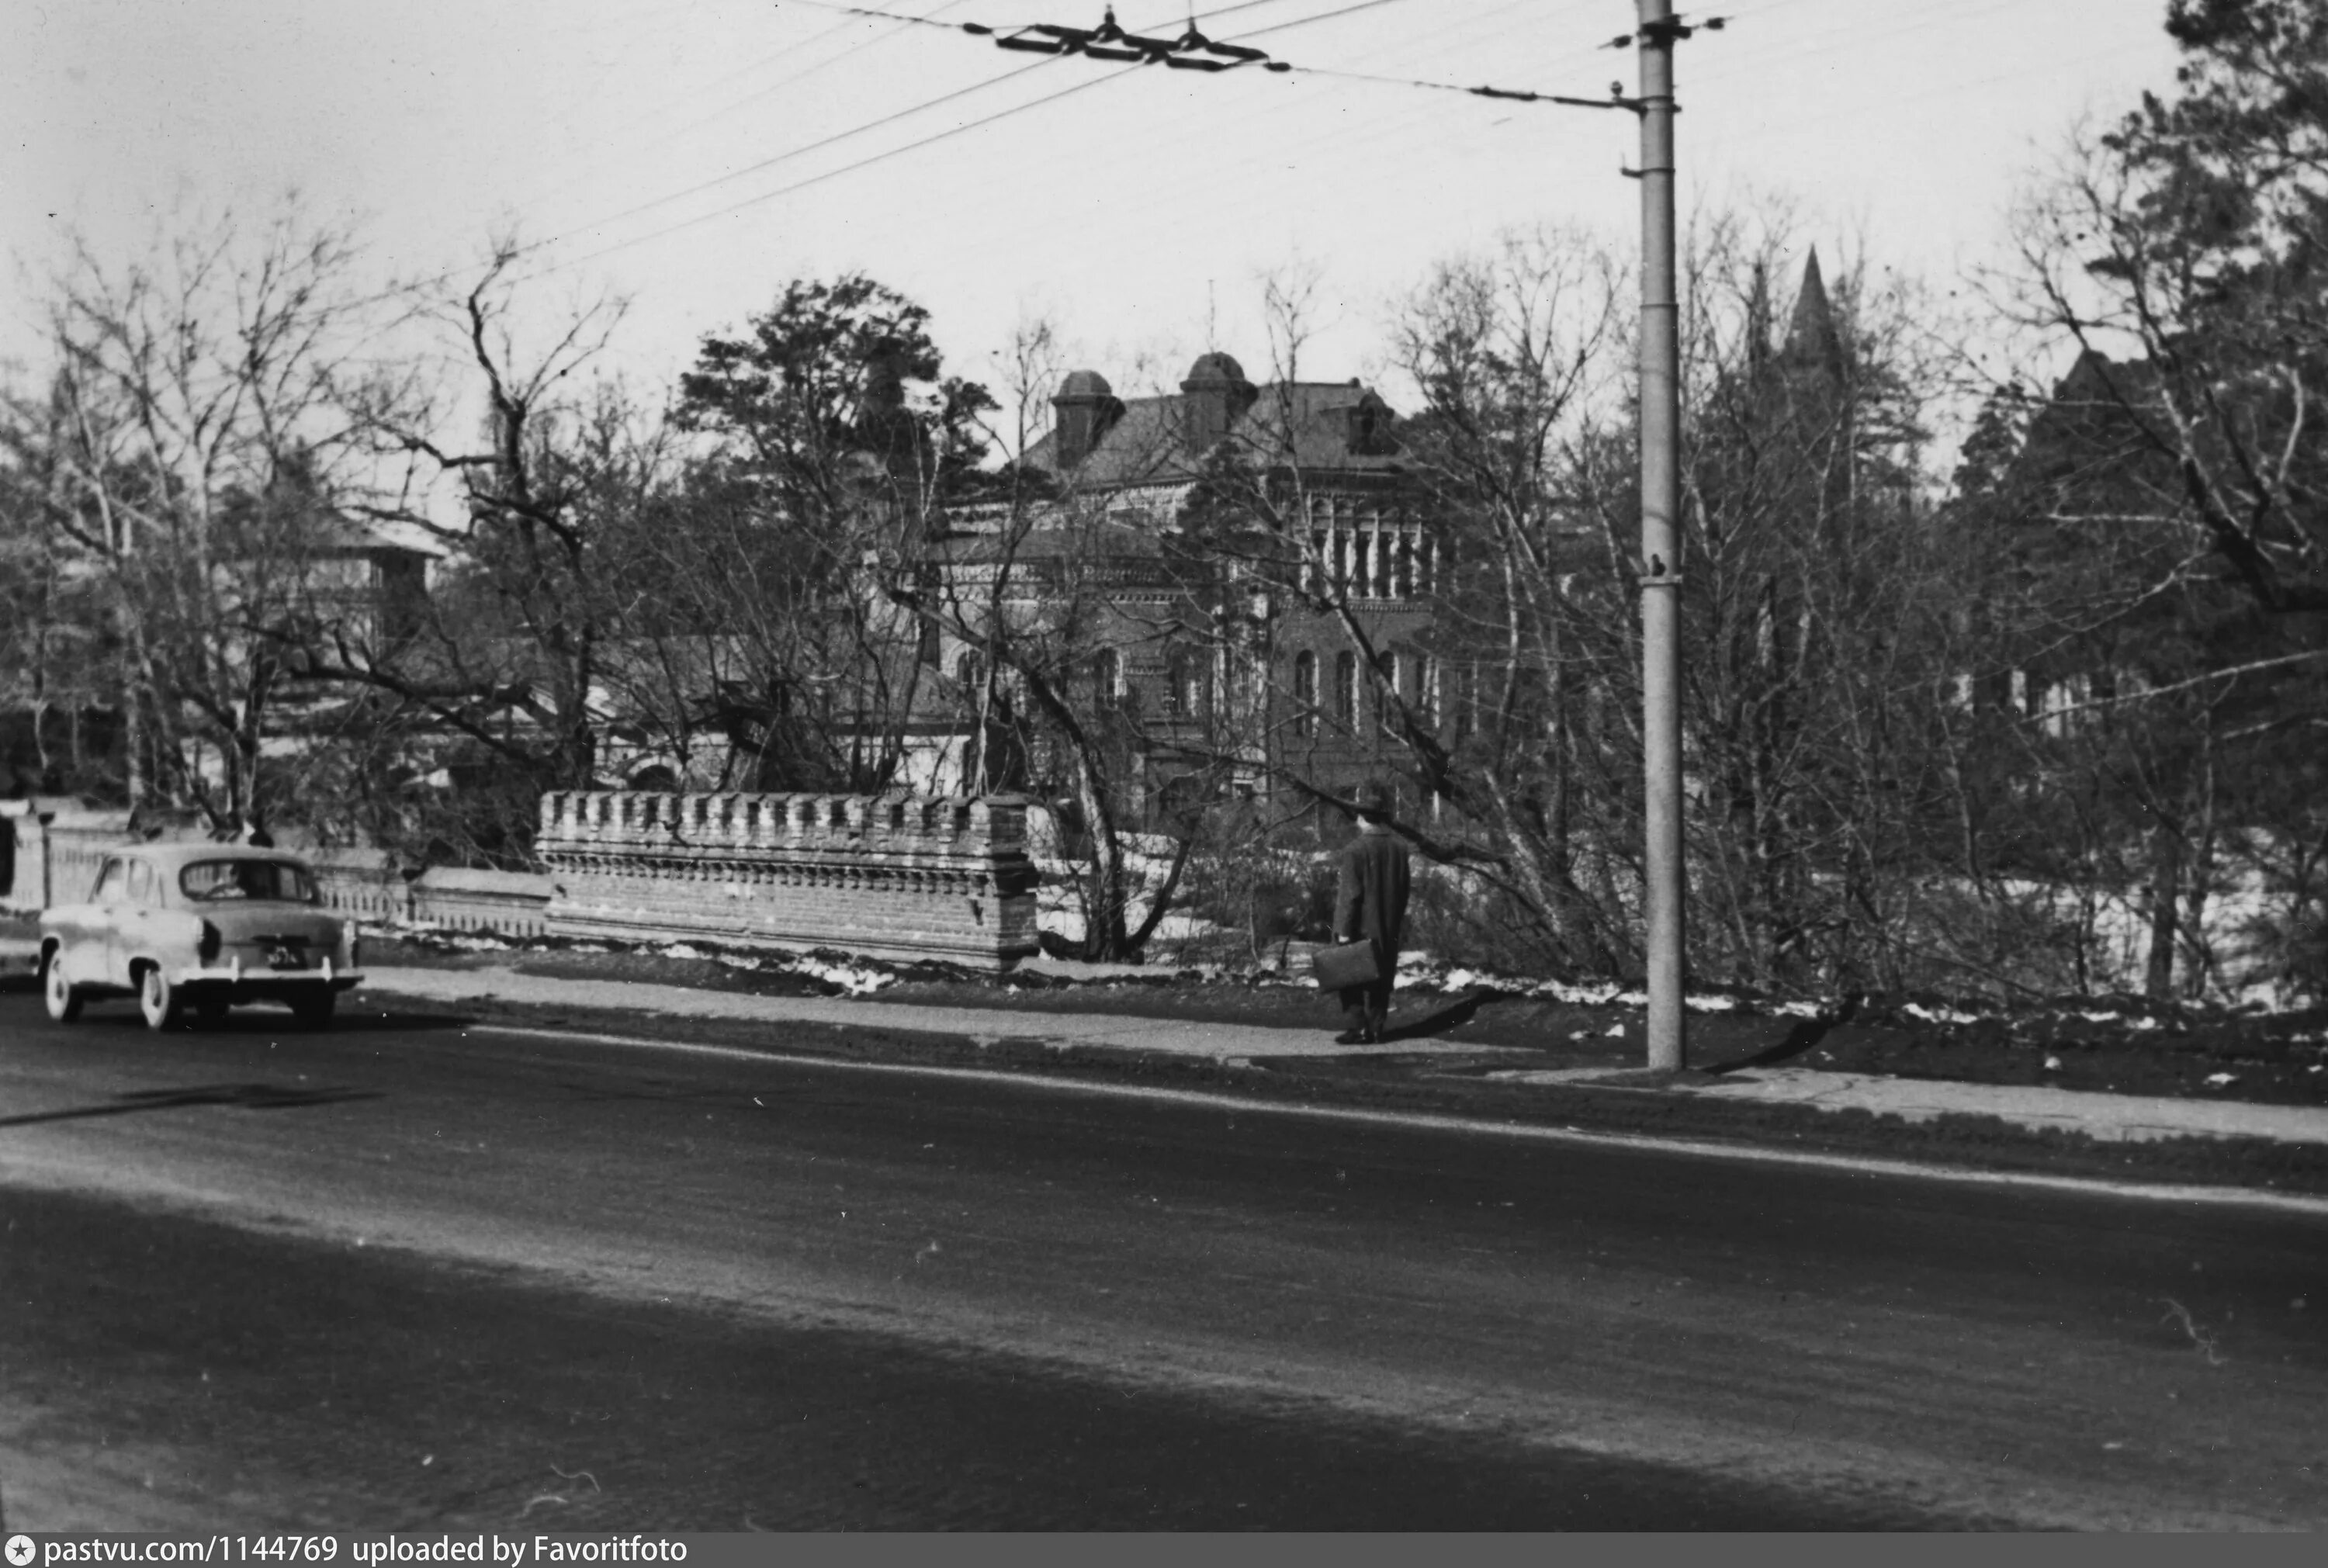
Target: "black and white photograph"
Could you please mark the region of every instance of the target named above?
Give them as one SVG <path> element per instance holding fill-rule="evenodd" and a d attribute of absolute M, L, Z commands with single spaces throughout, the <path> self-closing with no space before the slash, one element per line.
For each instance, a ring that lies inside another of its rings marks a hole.
<path fill-rule="evenodd" d="M 1222 1533 L 1612 1535 L 2307 1532 L 2328 1526 L 2328 8 L 2302 0 L 0 0 L 0 1534 L 8 1563 L 776 1563 L 760 1534 L 1141 1534 L 1178 1555 Z"/>

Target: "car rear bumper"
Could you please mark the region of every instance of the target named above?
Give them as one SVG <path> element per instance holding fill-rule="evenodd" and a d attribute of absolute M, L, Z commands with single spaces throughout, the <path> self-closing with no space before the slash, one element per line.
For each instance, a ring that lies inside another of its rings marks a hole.
<path fill-rule="evenodd" d="M 176 971 L 171 983 L 188 993 L 227 992 L 231 1000 L 303 993 L 321 989 L 344 991 L 362 983 L 361 971 L 338 968 L 328 957 L 313 969 L 278 969 L 244 966 L 238 962 L 224 966 L 187 968 Z"/>

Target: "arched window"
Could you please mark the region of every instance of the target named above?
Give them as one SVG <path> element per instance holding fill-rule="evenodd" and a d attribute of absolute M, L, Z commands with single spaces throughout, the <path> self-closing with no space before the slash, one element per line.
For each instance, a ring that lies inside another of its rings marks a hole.
<path fill-rule="evenodd" d="M 1314 653 L 1305 650 L 1296 655 L 1293 665 L 1294 732 L 1297 737 L 1306 738 L 1315 736 L 1317 725 L 1317 659 Z"/>
<path fill-rule="evenodd" d="M 1333 700 L 1335 720 L 1346 728 L 1355 725 L 1357 708 L 1358 688 L 1358 671 L 1356 654 L 1348 650 L 1337 654 Z"/>

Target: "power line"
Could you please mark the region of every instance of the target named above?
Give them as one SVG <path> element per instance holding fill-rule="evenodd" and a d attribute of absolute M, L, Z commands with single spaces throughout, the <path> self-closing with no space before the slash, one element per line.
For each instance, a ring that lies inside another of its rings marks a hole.
<path fill-rule="evenodd" d="M 906 22 L 859 42 L 827 58 L 812 62 L 720 108 L 661 135 L 633 150 L 636 152 L 650 151 L 760 100 L 780 89 L 834 66 L 906 31 Z M 719 78 L 697 91 L 704 94 L 793 53 L 811 50 L 829 39 L 851 30 L 852 23 L 845 19 L 803 43 L 780 52 Z M 925 17 L 912 20 L 927 21 L 968 1 L 945 0 Z M 635 117 L 616 129 L 626 129 L 663 111 L 658 110 Z"/>
<path fill-rule="evenodd" d="M 541 239 L 516 246 L 507 253 L 510 259 L 529 256 L 605 226 L 752 174 L 1026 74 L 1051 61 L 1048 58 L 1013 70 L 772 156 L 747 166 Z M 1093 83 L 1084 83 L 953 128 L 712 212 L 652 231 L 542 270 L 550 273 L 672 233 L 860 169 L 1077 92 Z M 440 284 L 469 269 L 465 266 L 443 269 L 422 279 L 352 302 L 355 305 L 379 303 L 408 292 L 413 287 Z M 819 8 L 949 28 L 956 25 L 913 16 L 822 3 Z M 1392 0 L 1364 0 L 1359 4 L 1272 29 L 1328 20 Z M 1214 17 L 1284 3 L 1281 0 L 1244 0 L 1207 14 Z M 819 0 L 793 0 L 796 4 L 819 4 Z M 836 29 L 819 35 L 821 41 Z"/>
<path fill-rule="evenodd" d="M 545 273 L 561 270 L 723 218 L 749 208 L 855 172 L 1114 80 L 1140 68 L 1134 66 L 1100 77 L 1092 78 L 1041 98 L 1033 99 L 874 155 L 746 199 L 720 209 L 601 249 L 541 270 Z M 1028 67 L 993 80 L 1001 80 L 1025 74 L 1037 67 Z M 885 118 L 883 124 L 918 110 L 906 110 Z M 573 230 L 559 239 L 570 238 Z"/>
<path fill-rule="evenodd" d="M 1173 40 L 1127 33 L 1117 23 L 1111 5 L 1099 28 L 1083 29 L 1036 23 L 1014 31 L 981 23 L 941 23 L 930 19 L 840 4 L 838 0 L 793 0 L 799 4 L 855 14 L 943 27 L 990 40 L 1000 47 L 1059 57 L 1077 55 L 1103 61 L 1217 72 L 1251 65 L 1273 74 L 1301 73 L 1529 103 L 1598 108 L 1627 106 L 1619 94 L 1608 100 L 1525 89 L 1477 86 L 1315 67 L 1274 59 L 1244 41 L 1396 4 L 1403 0 L 1361 0 L 1335 11 L 1280 23 L 1220 42 L 1206 37 L 1191 22 L 1186 33 Z"/>
<path fill-rule="evenodd" d="M 1139 63 L 915 140 L 842 166 L 589 253 L 543 270 L 557 271 L 676 233 L 858 171 L 1042 106 L 1141 69 Z M 944 103 L 1028 73 L 1060 56 L 1049 54 L 1035 63 L 764 160 L 751 166 L 654 200 L 523 248 L 521 255 L 564 241 L 582 232 L 746 176 Z M 1330 20 L 1401 0 L 1361 0 L 1336 10 L 1282 23 L 1263 31 L 1273 33 Z M 794 0 L 825 8 L 896 18 L 899 14 L 868 12 L 863 8 L 826 4 L 824 0 Z M 1244 5 L 1224 8 L 1216 16 L 1274 2 L 1271 0 L 1246 0 Z M 941 26 L 977 25 L 933 23 Z"/>
<path fill-rule="evenodd" d="M 705 95 L 790 56 L 812 51 L 829 40 L 853 30 L 853 23 L 845 19 L 807 39 L 728 71 L 687 92 L 681 99 L 648 108 L 599 132 L 592 141 L 569 152 L 559 165 L 587 162 L 601 148 L 624 132 L 664 116 L 697 106 Z M 753 102 L 780 88 L 811 76 L 903 31 L 902 27 L 870 39 L 861 41 L 824 60 L 818 61 L 745 97 L 629 150 L 635 153 L 652 150 Z M 587 177 L 587 170 L 564 178 L 540 193 L 539 200 L 547 200 L 568 191 Z M 945 0 L 939 12 L 963 3 L 967 0 Z"/>
<path fill-rule="evenodd" d="M 1143 56 L 1137 63 L 793 183 L 539 269 L 534 277 L 558 272 L 674 234 L 885 162 L 1131 74 L 1150 61 Z M 761 160 L 750 165 L 512 249 L 511 258 L 531 255 L 604 226 L 750 175 L 1018 77 L 1063 56 L 1047 50 L 1041 61 Z M 1399 80 L 1397 85 L 1595 108 L 1632 106 L 1616 100 L 1465 88 L 1451 83 Z M 1357 0 L 1352 4 L 1240 35 L 1221 46 L 1232 51 L 1249 50 L 1242 40 L 1321 23 L 1399 2 L 1395 0 Z M 968 32 L 982 24 L 941 23 L 931 15 L 916 16 L 817 0 L 792 0 L 824 10 Z M 1282 2 L 1279 0 L 1246 0 L 1205 14 L 1207 20 Z M 424 285 L 443 282 L 468 269 L 455 267 L 421 280 Z M 1286 70 L 1328 76 L 1334 71 L 1271 62 Z M 375 300 L 391 298 L 404 289 L 374 296 Z M 1262 51 L 1248 51 L 1256 60 L 1267 61 Z"/>
<path fill-rule="evenodd" d="M 546 247 L 590 230 L 689 197 L 746 177 L 944 104 L 1023 76 L 1050 61 L 1045 60 L 915 105 L 881 117 L 826 136 L 804 146 L 776 154 L 741 169 L 732 171 L 676 192 L 654 198 L 608 216 L 602 217 L 540 241 L 528 249 Z M 962 24 L 939 23 L 934 20 L 937 12 L 919 17 L 890 13 L 879 13 L 848 5 L 826 5 L 821 8 L 840 11 L 851 15 L 878 16 L 898 21 L 902 23 L 920 23 L 952 30 Z M 1280 3 L 1283 0 L 1243 0 L 1242 4 L 1227 7 L 1212 14 L 1225 14 Z M 853 52 L 853 49 L 830 61 L 821 62 L 765 89 L 758 96 L 805 76 Z M 903 27 L 857 47 L 862 48 L 893 35 Z M 949 9 L 962 0 L 949 0 L 949 4 L 939 7 L 938 11 Z M 818 0 L 793 0 L 797 4 L 816 4 Z M 1368 5 L 1388 3 L 1388 0 L 1366 0 Z M 696 127 L 690 126 L 671 135 L 679 135 Z M 705 124 L 717 114 L 695 124 Z"/>

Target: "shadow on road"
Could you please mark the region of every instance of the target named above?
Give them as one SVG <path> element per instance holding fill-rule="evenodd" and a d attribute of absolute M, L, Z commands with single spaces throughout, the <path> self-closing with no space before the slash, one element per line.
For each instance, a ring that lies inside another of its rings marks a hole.
<path fill-rule="evenodd" d="M 262 1083 L 196 1086 L 179 1089 L 134 1091 L 117 1095 L 108 1103 L 0 1117 L 0 1128 L 197 1106 L 222 1106 L 258 1111 L 294 1109 L 383 1097 L 379 1091 L 336 1088 L 288 1088 Z"/>

